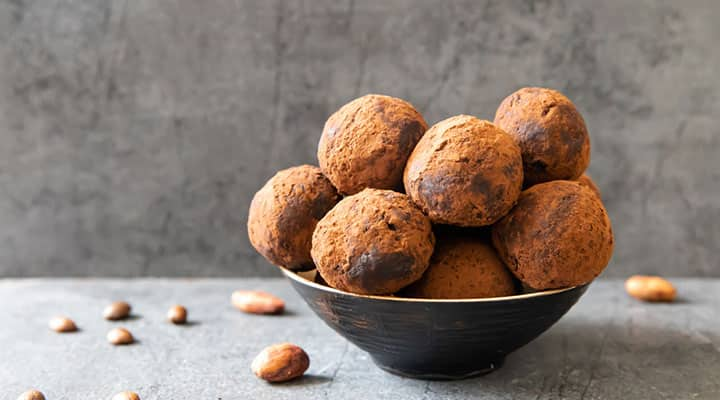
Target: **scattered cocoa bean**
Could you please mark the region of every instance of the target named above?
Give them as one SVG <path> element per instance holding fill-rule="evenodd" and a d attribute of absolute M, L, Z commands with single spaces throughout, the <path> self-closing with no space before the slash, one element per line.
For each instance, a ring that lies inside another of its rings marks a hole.
<path fill-rule="evenodd" d="M 266 292 L 257 291 L 237 290 L 232 293 L 232 304 L 238 309 L 246 313 L 259 314 L 280 314 L 284 311 L 285 305 L 283 300 Z"/>
<path fill-rule="evenodd" d="M 127 329 L 123 328 L 113 328 L 107 335 L 107 339 L 111 344 L 116 345 L 125 345 L 130 344 L 134 342 L 134 338 L 132 334 Z"/>
<path fill-rule="evenodd" d="M 254 374 L 260 378 L 270 382 L 284 382 L 302 376 L 309 366 L 309 357 L 303 349 L 293 344 L 287 343 L 283 343 L 270 346 L 266 348 L 253 360 L 251 368 Z"/>
<path fill-rule="evenodd" d="M 118 301 L 110 304 L 104 309 L 103 314 L 104 318 L 108 320 L 121 320 L 127 318 L 130 314 L 131 310 L 131 306 L 126 302 L 122 301 Z"/>
<path fill-rule="evenodd" d="M 45 400 L 45 396 L 40 391 L 33 389 L 25 392 L 20 395 L 17 399 L 18 400 Z"/>
<path fill-rule="evenodd" d="M 185 324 L 187 320 L 187 309 L 180 305 L 175 305 L 168 310 L 167 316 L 168 320 L 174 324 Z"/>
<path fill-rule="evenodd" d="M 676 290 L 670 282 L 658 276 L 645 276 L 637 275 L 629 278 L 625 283 L 625 288 L 628 294 L 640 300 L 652 302 L 671 302 L 675 300 L 676 296 Z"/>
<path fill-rule="evenodd" d="M 112 397 L 112 400 L 140 400 L 140 398 L 138 394 L 134 392 L 130 391 L 124 391 L 122 392 L 117 394 Z"/>
<path fill-rule="evenodd" d="M 77 327 L 73 320 L 66 317 L 53 317 L 49 322 L 50 329 L 60 333 L 64 333 L 77 331 Z"/>

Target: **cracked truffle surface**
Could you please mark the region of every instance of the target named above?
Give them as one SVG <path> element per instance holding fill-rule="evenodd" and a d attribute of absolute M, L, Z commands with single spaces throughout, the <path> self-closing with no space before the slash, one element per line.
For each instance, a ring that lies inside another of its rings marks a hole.
<path fill-rule="evenodd" d="M 409 103 L 401 99 L 382 95 L 370 94 L 351 101 L 330 116 L 325 124 L 319 144 L 317 155 L 321 170 L 342 194 L 354 194 L 365 188 L 400 189 L 402 182 L 402 175 L 407 159 L 418 141 L 427 129 L 427 125 L 421 114 Z"/>
<path fill-rule="evenodd" d="M 553 181 L 533 186 L 523 192 L 513 210 L 493 226 L 492 241 L 501 258 L 515 276 L 533 289 L 541 290 L 568 287 L 588 283 L 602 272 L 612 256 L 614 241 L 610 220 L 599 198 L 588 188 L 575 181 Z"/>
<path fill-rule="evenodd" d="M 496 112 L 494 123 L 514 137 L 521 149 L 524 165 L 525 186 L 528 187 L 538 183 L 555 180 L 575 180 L 584 172 L 590 162 L 590 144 L 588 132 L 583 118 L 574 105 L 566 96 L 555 90 L 533 87 L 519 89 L 503 100 Z"/>
<path fill-rule="evenodd" d="M 478 298 L 509 296 L 516 293 L 515 282 L 512 275 L 499 258 L 494 248 L 487 242 L 479 237 L 466 235 L 462 236 L 446 236 L 436 235 L 437 243 L 428 268 L 422 278 L 405 289 L 401 292 L 403 296 L 418 298 L 445 299 Z"/>
<path fill-rule="evenodd" d="M 316 224 L 341 198 L 328 179 L 323 175 L 317 166 L 304 165 L 280 171 L 267 182 L 255 195 L 251 203 L 248 219 L 248 233 L 250 241 L 254 248 L 271 263 L 293 270 L 305 270 L 313 268 L 310 252 L 312 235 Z"/>
<path fill-rule="evenodd" d="M 491 123 L 471 116 L 460 115 L 441 121 L 430 128 L 418 143 L 408 161 L 404 175 L 404 181 L 406 192 L 434 223 L 471 227 L 490 225 L 507 213 L 515 203 L 522 189 L 523 171 L 520 149 L 511 136 Z"/>
<path fill-rule="evenodd" d="M 312 238 L 312 257 L 320 274 L 329 286 L 349 292 L 363 294 L 391 294 L 419 279 L 427 268 L 434 246 L 434 238 L 430 221 L 409 199 L 406 195 L 388 190 L 367 189 L 343 199 L 318 223 Z"/>
<path fill-rule="evenodd" d="M 599 189 L 595 182 L 593 181 L 589 175 L 585 174 L 584 174 L 578 178 L 577 182 L 587 187 L 593 191 L 598 197 L 599 198 L 601 198 L 601 194 Z"/>

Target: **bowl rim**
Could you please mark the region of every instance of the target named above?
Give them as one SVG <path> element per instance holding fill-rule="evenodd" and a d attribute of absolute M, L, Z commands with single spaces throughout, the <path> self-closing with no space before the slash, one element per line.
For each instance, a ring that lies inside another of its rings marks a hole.
<path fill-rule="evenodd" d="M 368 299 L 401 302 L 436 303 L 452 303 L 497 302 L 528 299 L 529 298 L 548 296 L 570 291 L 589 284 L 579 285 L 566 288 L 548 290 L 530 293 L 525 293 L 516 295 L 484 298 L 445 299 L 412 298 L 377 295 L 370 295 L 360 294 L 342 291 L 331 287 L 319 284 L 304 277 L 295 272 L 279 266 L 279 268 L 285 276 L 299 283 L 321 290 L 332 293 L 349 296 Z"/>

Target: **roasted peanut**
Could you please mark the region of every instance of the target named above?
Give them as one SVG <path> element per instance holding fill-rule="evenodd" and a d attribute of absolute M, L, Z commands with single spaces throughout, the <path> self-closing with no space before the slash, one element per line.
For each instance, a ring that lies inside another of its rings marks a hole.
<path fill-rule="evenodd" d="M 232 304 L 238 309 L 247 313 L 260 314 L 279 314 L 283 312 L 285 305 L 284 301 L 277 297 L 267 293 L 259 291 L 255 291 L 237 290 L 232 293 Z"/>
<path fill-rule="evenodd" d="M 309 366 L 309 357 L 303 349 L 293 344 L 287 343 L 283 343 L 267 347 L 253 360 L 251 368 L 254 374 L 260 378 L 270 382 L 284 382 L 302 376 Z"/>
<path fill-rule="evenodd" d="M 629 278 L 625 283 L 625 288 L 628 294 L 640 300 L 652 302 L 671 302 L 675 300 L 676 296 L 676 290 L 670 282 L 660 277 L 654 276 L 645 276 L 637 275 Z"/>

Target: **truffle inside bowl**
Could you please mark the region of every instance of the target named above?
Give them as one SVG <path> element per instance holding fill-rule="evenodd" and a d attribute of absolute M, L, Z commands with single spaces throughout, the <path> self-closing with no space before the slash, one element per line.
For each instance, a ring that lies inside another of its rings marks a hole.
<path fill-rule="evenodd" d="M 358 295 L 337 290 L 314 281 L 314 271 L 299 274 L 282 268 L 295 289 L 314 312 L 329 326 L 352 343 L 368 353 L 379 367 L 391 373 L 418 379 L 461 379 L 488 373 L 500 367 L 507 355 L 533 340 L 549 328 L 573 306 L 586 290 L 588 285 L 503 297 L 475 299 L 420 299 L 383 296 Z"/>

